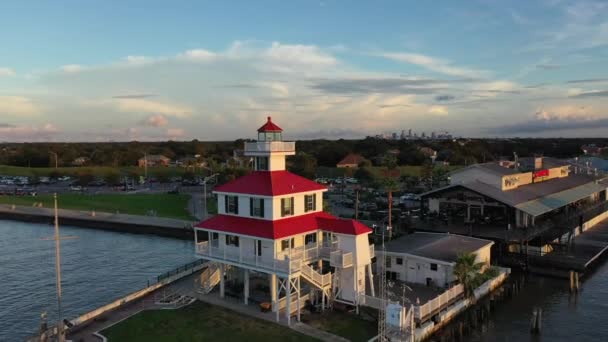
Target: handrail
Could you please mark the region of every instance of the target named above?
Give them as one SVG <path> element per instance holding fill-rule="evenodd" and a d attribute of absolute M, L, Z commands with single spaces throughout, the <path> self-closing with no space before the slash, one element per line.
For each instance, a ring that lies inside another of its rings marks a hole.
<path fill-rule="evenodd" d="M 295 151 L 295 142 L 291 141 L 260 141 L 256 142 L 246 142 L 244 148 L 246 152 L 291 152 Z"/>

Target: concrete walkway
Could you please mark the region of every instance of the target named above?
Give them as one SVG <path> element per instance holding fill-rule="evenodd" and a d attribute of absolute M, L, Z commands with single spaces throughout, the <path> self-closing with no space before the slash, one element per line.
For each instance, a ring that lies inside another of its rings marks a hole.
<path fill-rule="evenodd" d="M 96 212 L 86 211 L 63 209 L 59 209 L 59 214 L 60 224 L 71 225 L 128 232 L 146 233 L 171 236 L 184 237 L 188 237 L 192 233 L 191 225 L 196 223 L 192 221 L 152 216 L 131 215 L 118 213 Z M 54 216 L 54 210 L 50 208 L 4 205 L 0 205 L 0 219 L 16 220 L 30 222 L 38 222 L 51 223 Z"/>

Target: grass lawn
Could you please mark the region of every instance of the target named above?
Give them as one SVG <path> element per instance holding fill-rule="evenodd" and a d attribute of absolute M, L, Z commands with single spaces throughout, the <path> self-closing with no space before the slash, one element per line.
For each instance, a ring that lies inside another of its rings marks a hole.
<path fill-rule="evenodd" d="M 0 165 L 0 175 L 9 176 L 39 176 L 48 176 L 53 173 L 70 176 L 76 176 L 80 174 L 90 174 L 96 177 L 104 177 L 110 174 L 118 173 L 122 175 L 129 175 L 131 174 L 144 175 L 145 169 L 136 166 L 118 167 L 101 166 L 67 167 L 60 167 L 56 169 L 50 167 L 34 168 Z M 180 176 L 186 172 L 186 168 L 176 167 L 148 167 L 148 176 L 168 175 L 166 176 Z"/>
<path fill-rule="evenodd" d="M 211 341 L 261 341 L 265 342 L 274 341 L 317 341 L 314 339 L 277 324 L 245 316 L 230 310 L 200 302 L 196 302 L 184 308 L 176 310 L 166 310 L 144 311 L 101 332 L 111 342 L 118 342 L 127 341 L 131 342 L 148 341 L 168 342 Z"/>
<path fill-rule="evenodd" d="M 343 312 L 330 311 L 320 314 L 315 314 L 302 321 L 318 329 L 326 331 L 345 338 L 355 342 L 365 342 L 377 335 L 377 323 L 364 320 L 354 314 Z"/>
<path fill-rule="evenodd" d="M 187 209 L 190 196 L 183 194 L 96 194 L 92 195 L 86 194 L 76 194 L 68 193 L 58 195 L 58 205 L 60 209 L 93 210 L 103 212 L 110 212 L 114 213 L 118 211 L 125 214 L 142 215 L 146 215 L 149 210 L 155 210 L 158 216 L 188 220 L 192 219 Z M 39 195 L 37 196 L 0 196 L 0 203 L 30 206 L 36 202 L 42 202 L 44 207 L 49 208 L 53 207 L 53 195 Z"/>

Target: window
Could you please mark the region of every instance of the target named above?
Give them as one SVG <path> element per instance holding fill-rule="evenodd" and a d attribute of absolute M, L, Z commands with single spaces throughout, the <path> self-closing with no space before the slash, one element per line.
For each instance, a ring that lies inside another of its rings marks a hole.
<path fill-rule="evenodd" d="M 262 198 L 250 198 L 250 216 L 255 217 L 259 217 L 263 218 L 264 216 L 264 199 Z"/>
<path fill-rule="evenodd" d="M 261 256 L 262 254 L 262 242 L 261 240 L 257 240 L 257 256 Z"/>
<path fill-rule="evenodd" d="M 238 247 L 239 245 L 239 237 L 234 235 L 226 235 L 226 245 Z"/>
<path fill-rule="evenodd" d="M 316 194 L 311 194 L 313 195 L 305 195 L 305 206 L 304 210 L 305 212 L 314 211 L 316 210 Z"/>
<path fill-rule="evenodd" d="M 430 269 L 433 271 L 437 271 L 438 267 L 439 266 L 435 263 L 431 263 L 430 265 Z"/>
<path fill-rule="evenodd" d="M 225 212 L 227 213 L 238 214 L 238 196 L 230 196 L 226 195 L 225 198 Z"/>
<path fill-rule="evenodd" d="M 391 267 L 391 261 L 392 257 L 386 257 L 386 267 L 389 268 Z"/>
<path fill-rule="evenodd" d="M 397 259 L 396 257 L 396 264 L 399 265 L 403 265 L 403 259 L 398 257 Z"/>
<path fill-rule="evenodd" d="M 256 157 L 255 162 L 256 160 L 256 170 L 261 171 L 268 171 L 269 169 L 268 157 Z"/>
<path fill-rule="evenodd" d="M 292 249 L 294 246 L 294 239 L 292 238 L 290 239 L 286 239 L 281 241 L 281 251 L 283 251 L 291 247 Z"/>
<path fill-rule="evenodd" d="M 305 236 L 305 245 L 312 244 L 316 244 L 317 240 L 317 233 L 310 233 Z"/>
<path fill-rule="evenodd" d="M 294 215 L 294 200 L 293 196 L 288 198 L 282 198 L 281 201 L 281 215 L 282 217 Z"/>

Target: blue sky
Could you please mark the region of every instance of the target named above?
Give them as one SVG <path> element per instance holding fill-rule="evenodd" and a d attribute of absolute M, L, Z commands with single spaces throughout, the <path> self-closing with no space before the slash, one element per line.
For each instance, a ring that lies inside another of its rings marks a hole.
<path fill-rule="evenodd" d="M 47 140 L 64 141 L 231 139 L 254 136 L 254 129 L 270 114 L 294 138 L 353 137 L 411 128 L 416 131 L 447 131 L 464 136 L 604 136 L 608 123 L 608 2 L 585 0 L 494 1 L 320 1 L 12 1 L 0 3 L 0 46 L 0 140 L 19 141 Z"/>

